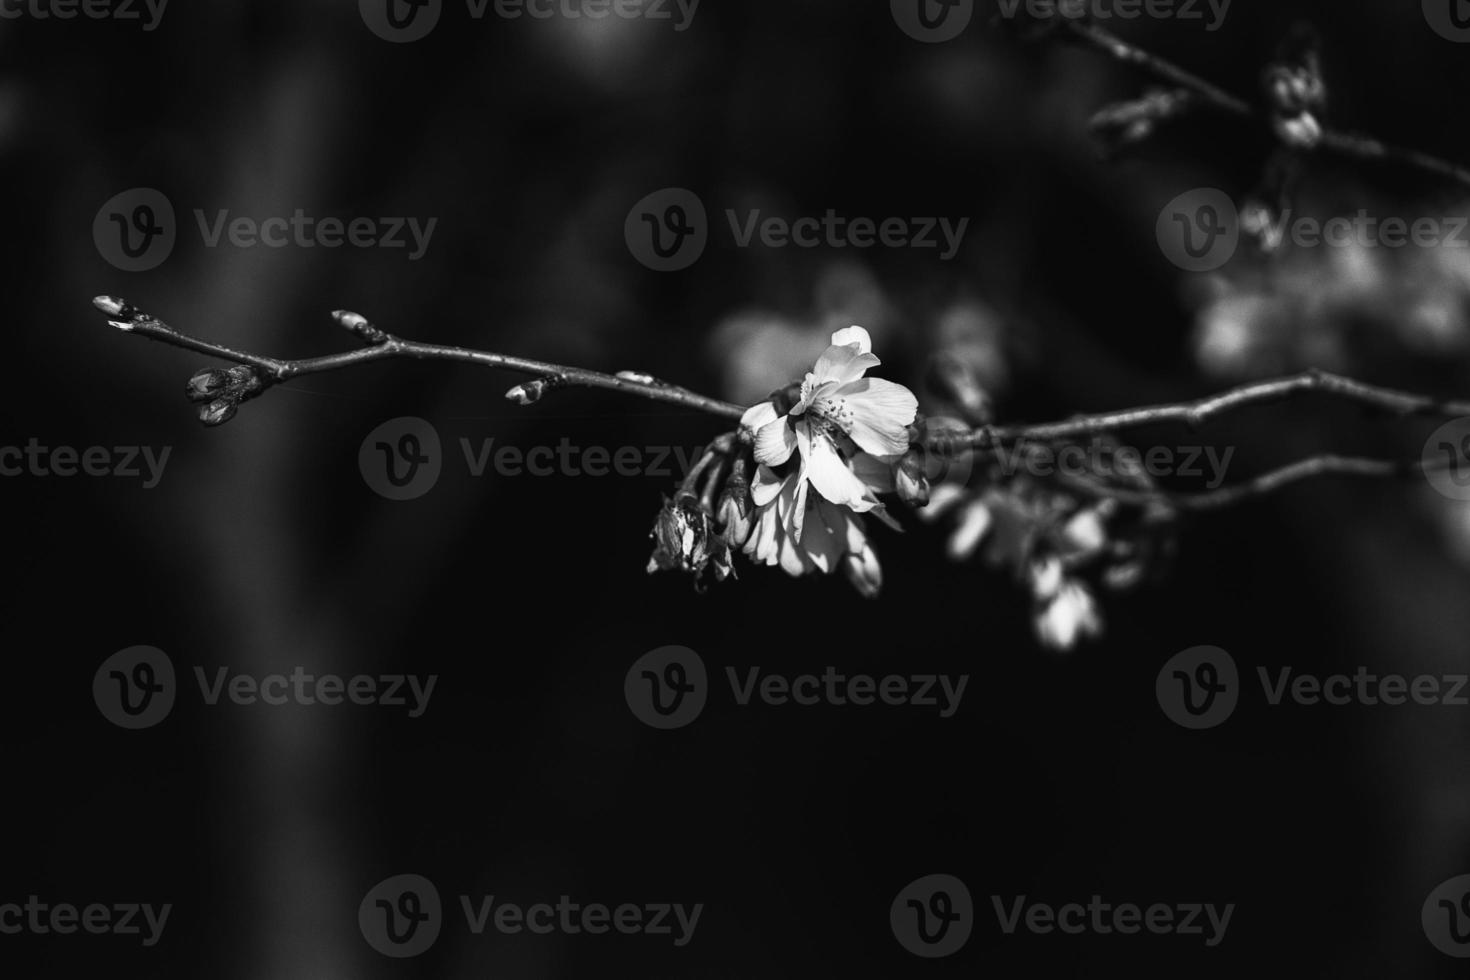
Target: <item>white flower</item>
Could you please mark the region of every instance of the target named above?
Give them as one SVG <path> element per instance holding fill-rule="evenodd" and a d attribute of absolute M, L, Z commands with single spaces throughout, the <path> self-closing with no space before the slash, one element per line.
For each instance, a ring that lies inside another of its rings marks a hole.
<path fill-rule="evenodd" d="M 1035 623 L 1039 639 L 1046 645 L 1054 649 L 1065 650 L 1071 649 L 1080 637 L 1097 637 L 1101 633 L 1102 625 L 1093 596 L 1083 585 L 1069 581 L 1040 613 Z"/>
<path fill-rule="evenodd" d="M 909 449 L 908 428 L 916 417 L 917 401 L 909 390 L 891 381 L 863 377 L 867 370 L 882 363 L 871 352 L 871 341 L 865 329 L 855 326 L 832 334 L 832 344 L 819 358 L 802 383 L 799 402 L 781 416 L 771 402 L 762 402 L 746 412 L 741 424 L 755 434 L 755 459 L 765 467 L 779 467 L 798 452 L 801 458 L 789 511 L 796 539 L 801 541 L 805 521 L 808 484 L 827 502 L 862 514 L 880 506 L 870 486 L 854 471 L 849 442 L 864 453 L 879 457 L 896 457 Z"/>

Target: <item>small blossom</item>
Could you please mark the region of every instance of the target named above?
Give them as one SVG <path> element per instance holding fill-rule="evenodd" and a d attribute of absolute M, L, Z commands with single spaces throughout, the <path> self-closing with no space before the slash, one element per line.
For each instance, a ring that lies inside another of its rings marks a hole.
<path fill-rule="evenodd" d="M 843 563 L 844 571 L 848 579 L 864 598 L 876 598 L 882 587 L 882 571 L 875 552 L 871 545 L 865 545 L 861 553 L 850 553 L 845 556 Z"/>
<path fill-rule="evenodd" d="M 911 447 L 909 451 L 903 456 L 895 472 L 896 487 L 899 497 L 907 503 L 921 507 L 927 504 L 930 498 L 930 486 L 926 470 L 927 455 L 922 448 Z"/>
<path fill-rule="evenodd" d="M 1095 638 L 1102 633 L 1102 624 L 1095 599 L 1085 585 L 1073 580 L 1064 580 L 1058 587 L 1053 595 L 1040 604 L 1034 623 L 1038 638 L 1044 645 L 1056 650 L 1070 650 L 1082 637 Z"/>
<path fill-rule="evenodd" d="M 829 502 L 862 514 L 880 506 L 875 495 L 850 463 L 858 451 L 878 457 L 894 457 L 908 451 L 910 439 L 908 429 L 917 415 L 917 400 L 907 388 L 886 380 L 863 377 L 868 370 L 882 363 L 871 352 L 871 341 L 865 329 L 856 326 L 833 333 L 831 344 L 801 384 L 799 401 L 783 416 L 769 400 L 747 410 L 741 425 L 753 434 L 756 461 L 767 467 L 779 467 L 799 453 L 800 463 L 791 510 L 797 539 L 801 537 L 809 485 Z"/>
<path fill-rule="evenodd" d="M 748 489 L 744 484 L 731 481 L 726 486 L 719 499 L 716 519 L 726 543 L 732 548 L 742 547 L 749 536 L 752 528 L 752 510 Z"/>

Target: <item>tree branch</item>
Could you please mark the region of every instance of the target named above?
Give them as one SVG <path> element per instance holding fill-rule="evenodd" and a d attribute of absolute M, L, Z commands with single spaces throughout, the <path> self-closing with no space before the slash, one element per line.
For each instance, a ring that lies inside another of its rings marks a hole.
<path fill-rule="evenodd" d="M 1204 104 L 1224 113 L 1244 118 L 1267 117 L 1267 112 L 1172 63 L 1130 43 L 1094 24 L 1067 19 L 1065 29 L 1071 38 L 1120 62 L 1136 68 L 1162 82 L 1188 91 Z M 1470 169 L 1421 151 L 1387 144 L 1373 137 L 1328 128 L 1322 131 L 1318 145 L 1344 157 L 1378 163 L 1392 163 L 1470 187 Z"/>
<path fill-rule="evenodd" d="M 368 346 L 339 354 L 288 361 L 230 348 L 184 334 L 118 298 L 97 297 L 93 303 L 122 331 L 240 365 L 228 373 L 205 370 L 190 381 L 190 398 L 212 403 L 200 412 L 208 425 L 228 420 L 238 402 L 256 396 L 269 386 L 296 378 L 391 358 L 407 357 L 467 363 L 536 375 L 536 379 L 509 390 L 507 397 L 522 404 L 532 404 L 557 386 L 580 386 L 612 390 L 699 410 L 728 419 L 740 419 L 745 409 L 635 372 L 608 374 L 483 351 L 403 340 L 378 329 L 358 314 L 338 311 L 333 318 Z M 1153 424 L 1180 423 L 1195 428 L 1232 409 L 1281 401 L 1301 392 L 1321 392 L 1394 416 L 1470 416 L 1470 402 L 1445 400 L 1384 388 L 1316 370 L 1295 376 L 1247 385 L 1199 400 L 1080 416 L 1052 423 L 981 427 L 955 436 L 934 437 L 947 448 L 987 449 L 1015 441 L 1045 442 L 1112 433 Z M 1147 490 L 1066 476 L 1063 481 L 1080 492 L 1133 504 L 1166 503 L 1188 511 L 1217 510 L 1309 478 L 1325 476 L 1398 477 L 1427 471 L 1424 463 L 1320 455 L 1270 471 L 1241 484 L 1198 493 Z M 221 394 L 230 404 L 219 407 Z"/>

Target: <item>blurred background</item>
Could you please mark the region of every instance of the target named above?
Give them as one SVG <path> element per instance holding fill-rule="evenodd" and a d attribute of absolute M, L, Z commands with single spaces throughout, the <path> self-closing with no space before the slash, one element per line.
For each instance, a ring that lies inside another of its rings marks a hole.
<path fill-rule="evenodd" d="M 1154 225 L 1165 202 L 1203 186 L 1243 199 L 1262 181 L 1270 134 L 1240 122 L 1194 117 L 1108 163 L 1086 134 L 1095 110 L 1144 91 L 1142 79 L 1098 54 L 995 26 L 984 4 L 960 37 L 932 45 L 907 36 L 886 2 L 704 0 L 691 17 L 507 19 L 446 0 L 434 30 L 407 44 L 384 40 L 352 0 L 168 5 L 158 22 L 23 15 L 0 20 L 0 162 L 8 192 L 6 446 L 169 448 L 163 478 L 7 476 L 10 648 L 0 901 L 172 903 L 162 942 L 115 936 L 0 935 L 0 974 L 19 977 L 114 969 L 136 976 L 237 978 L 915 975 L 1084 976 L 1118 964 L 1147 975 L 1231 976 L 1267 962 L 1317 976 L 1449 976 L 1458 965 L 1425 940 L 1419 909 L 1436 884 L 1470 869 L 1470 724 L 1463 708 L 1267 706 L 1257 691 L 1222 728 L 1186 732 L 1158 710 L 1153 682 L 1165 659 L 1199 643 L 1227 648 L 1243 671 L 1456 673 L 1470 666 L 1470 511 L 1420 483 L 1316 482 L 1182 525 L 1175 562 L 1144 589 L 1104 600 L 1105 633 L 1061 655 L 1036 643 L 1028 594 L 1007 572 L 944 558 L 949 527 L 901 515 L 907 534 L 876 531 L 887 582 L 881 599 L 865 602 L 845 583 L 752 568 L 698 596 L 684 576 L 642 574 L 667 476 L 473 476 L 460 445 L 698 447 L 722 432 L 721 420 L 602 392 L 568 391 L 524 409 L 503 400 L 514 374 L 407 360 L 308 378 L 268 393 L 219 430 L 199 426 L 182 386 L 208 359 L 109 330 L 89 300 L 111 293 L 205 339 L 287 358 L 349 348 L 327 313 L 344 306 L 399 334 L 606 370 L 637 369 L 744 404 L 801 375 L 837 327 L 866 325 L 890 378 L 920 389 L 936 351 L 959 357 L 982 379 L 1003 421 L 1030 421 L 1190 397 L 1314 365 L 1437 395 L 1470 391 L 1470 260 L 1465 253 L 1336 249 L 1238 256 L 1212 275 L 1181 273 L 1158 248 Z M 1320 29 L 1331 123 L 1470 160 L 1460 113 L 1470 51 L 1432 31 L 1417 3 L 1235 2 L 1221 27 L 1145 18 L 1111 27 L 1235 92 L 1252 97 L 1281 37 L 1303 19 Z M 962 709 L 946 720 L 920 708 L 736 706 L 726 692 L 686 729 L 656 732 L 631 714 L 621 691 L 630 664 L 666 643 L 694 648 L 712 670 L 970 674 Z M 1435 423 L 1386 420 L 1312 399 L 1237 414 L 1188 439 L 1234 452 L 1232 480 L 1323 449 L 1415 459 Z M 457 911 L 460 894 L 538 901 L 705 903 L 695 940 L 681 949 L 656 936 L 470 935 Z M 1112 901 L 1236 904 L 1225 943 L 1207 949 L 1199 937 L 1004 935 L 989 896 Z M 194 667 L 260 676 L 300 666 L 316 673 L 438 675 L 429 709 L 205 704 L 191 683 Z M 727 212 L 969 219 L 960 249 L 740 247 Z M 1300 213 L 1465 214 L 1462 194 L 1397 171 L 1309 160 L 1293 204 Z M 194 215 L 264 218 L 437 219 L 426 248 L 209 245 Z M 358 932 L 357 905 L 376 882 L 403 872 L 432 878 L 450 911 L 438 943 L 412 960 L 381 957 Z M 977 901 L 974 935 L 953 957 L 921 961 L 894 940 L 888 906 L 906 883 L 934 872 L 962 878 Z M 182 678 L 174 712 L 146 731 L 111 725 L 88 693 L 102 660 L 137 643 L 165 650 Z M 358 469 L 364 437 L 388 420 L 427 419 L 444 442 L 443 474 L 421 498 L 385 500 Z M 688 188 L 709 210 L 708 247 L 686 269 L 652 271 L 624 240 L 630 208 L 662 188 Z M 158 191 L 175 211 L 175 246 L 151 268 L 126 272 L 93 234 L 107 202 L 141 187 Z"/>

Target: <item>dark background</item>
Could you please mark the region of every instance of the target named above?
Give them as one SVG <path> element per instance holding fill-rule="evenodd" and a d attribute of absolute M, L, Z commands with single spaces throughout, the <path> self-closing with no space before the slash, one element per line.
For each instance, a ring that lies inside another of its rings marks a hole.
<path fill-rule="evenodd" d="M 393 46 L 369 33 L 353 3 L 174 3 L 154 33 L 111 21 L 0 21 L 0 162 L 7 190 L 5 444 L 172 446 L 164 481 L 6 477 L 8 669 L 0 901 L 173 903 L 158 947 L 120 937 L 0 936 L 0 974 L 267 977 L 1090 975 L 1125 964 L 1137 975 L 1229 976 L 1276 965 L 1302 976 L 1452 976 L 1418 923 L 1423 897 L 1470 862 L 1470 736 L 1463 708 L 1268 708 L 1255 696 L 1221 729 L 1187 733 L 1164 718 L 1153 696 L 1160 664 L 1203 642 L 1229 649 L 1243 670 L 1454 672 L 1466 669 L 1465 516 L 1421 485 L 1319 482 L 1185 525 L 1178 563 L 1158 585 L 1106 603 L 1107 635 L 1064 656 L 1037 647 L 1024 594 L 1006 574 L 943 560 L 944 530 L 904 517 L 906 536 L 879 532 L 886 592 L 866 603 L 846 585 L 749 568 L 700 597 L 683 577 L 642 574 L 664 478 L 470 478 L 456 457 L 459 437 L 514 445 L 697 446 L 721 432 L 720 421 L 606 393 L 568 392 L 522 410 L 501 399 L 515 375 L 404 361 L 306 379 L 251 403 L 223 429 L 200 428 L 181 387 L 208 360 L 111 331 L 88 301 L 119 294 L 195 335 L 285 357 L 330 353 L 350 343 L 326 313 L 347 306 L 400 334 L 609 370 L 636 368 L 742 402 L 801 373 L 835 326 L 868 325 L 890 378 L 918 387 L 927 355 L 957 320 L 998 331 L 997 399 L 1007 419 L 1034 420 L 1203 394 L 1252 375 L 1314 364 L 1313 348 L 1273 334 L 1276 358 L 1222 373 L 1198 358 L 1199 287 L 1160 256 L 1152 229 L 1162 202 L 1199 185 L 1244 195 L 1258 179 L 1267 139 L 1239 123 L 1189 121 L 1123 161 L 1101 164 L 1083 129 L 1095 108 L 1142 91 L 1138 78 L 1092 53 L 1020 42 L 978 16 L 960 40 L 925 46 L 902 34 L 884 3 L 704 0 L 689 31 L 641 21 L 471 21 L 455 2 L 425 41 Z M 1323 31 L 1334 122 L 1470 160 L 1462 119 L 1470 50 L 1434 35 L 1413 3 L 1238 3 L 1221 30 L 1141 20 L 1122 33 L 1247 95 L 1287 27 L 1305 17 Z M 658 733 L 634 719 L 621 695 L 629 664 L 664 643 L 693 647 L 713 669 L 970 674 L 962 710 L 947 721 L 917 708 L 737 708 L 721 693 L 689 729 Z M 146 642 L 181 668 L 440 675 L 427 715 L 363 708 L 204 707 L 195 694 L 155 729 L 127 733 L 107 723 L 89 697 L 94 670 L 112 652 Z M 433 951 L 409 961 L 383 959 L 358 934 L 356 904 L 376 881 L 406 871 L 430 876 L 444 896 L 492 894 L 513 901 L 705 903 L 690 947 L 650 937 L 470 936 L 453 916 Z M 970 216 L 964 249 L 951 263 L 919 250 L 736 249 L 722 228 L 693 268 L 661 275 L 634 262 L 622 238 L 632 203 L 667 185 L 692 188 L 711 209 L 760 206 L 787 214 Z M 1191 438 L 1236 448 L 1240 476 L 1324 448 L 1415 457 L 1431 424 L 1383 422 L 1311 401 L 1254 411 Z M 1001 935 L 988 896 L 1086 902 L 1094 892 L 1113 902 L 1236 902 L 1225 944 L 1208 950 L 1198 937 Z M 249 215 L 438 216 L 428 256 L 410 264 L 399 250 L 202 247 L 192 209 Z M 1329 365 L 1384 383 L 1464 394 L 1464 346 L 1415 347 L 1399 334 L 1394 273 L 1380 301 L 1322 321 L 1342 339 Z M 950 960 L 916 960 L 889 933 L 888 904 L 908 881 L 940 871 L 966 880 L 979 906 L 975 936 Z M 365 486 L 356 459 L 366 433 L 398 415 L 430 419 L 451 450 L 443 478 L 425 498 L 393 504 Z M 120 273 L 94 247 L 91 223 L 104 200 L 140 185 L 163 191 L 181 214 L 180 246 L 155 271 Z M 1463 213 L 1459 197 L 1392 172 L 1323 164 L 1311 172 L 1323 199 Z M 1307 266 L 1300 279 L 1337 296 L 1329 273 Z"/>

